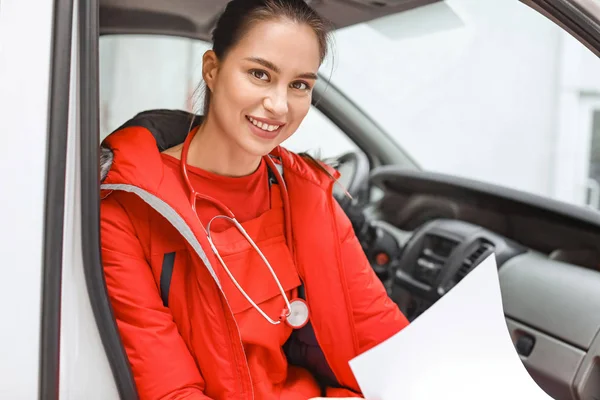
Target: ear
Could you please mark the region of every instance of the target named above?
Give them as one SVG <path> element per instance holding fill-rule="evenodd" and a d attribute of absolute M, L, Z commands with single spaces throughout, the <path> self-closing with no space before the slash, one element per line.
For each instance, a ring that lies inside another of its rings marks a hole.
<path fill-rule="evenodd" d="M 217 75 L 218 71 L 219 61 L 214 51 L 212 50 L 207 50 L 203 55 L 202 74 L 205 82 L 209 90 L 213 90 L 214 85 Z"/>

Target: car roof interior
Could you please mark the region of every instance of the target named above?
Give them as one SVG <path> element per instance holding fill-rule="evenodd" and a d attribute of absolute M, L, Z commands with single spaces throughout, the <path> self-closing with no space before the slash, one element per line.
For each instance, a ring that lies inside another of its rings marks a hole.
<path fill-rule="evenodd" d="M 194 38 L 209 41 L 211 32 L 219 15 L 229 0 L 100 0 L 100 34 L 157 34 L 170 35 Z M 305 0 L 310 5 L 331 22 L 336 29 L 371 20 L 440 1 L 441 0 Z"/>

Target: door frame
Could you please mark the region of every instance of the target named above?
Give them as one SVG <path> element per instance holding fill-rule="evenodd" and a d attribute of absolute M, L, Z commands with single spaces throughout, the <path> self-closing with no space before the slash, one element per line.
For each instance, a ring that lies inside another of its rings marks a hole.
<path fill-rule="evenodd" d="M 42 285 L 39 381 L 39 398 L 46 400 L 59 400 L 61 303 L 63 240 L 63 232 L 65 189 L 66 157 L 69 110 L 69 102 L 72 31 L 73 23 L 73 0 L 54 0 L 52 38 L 48 124 L 48 134 L 43 244 Z"/>

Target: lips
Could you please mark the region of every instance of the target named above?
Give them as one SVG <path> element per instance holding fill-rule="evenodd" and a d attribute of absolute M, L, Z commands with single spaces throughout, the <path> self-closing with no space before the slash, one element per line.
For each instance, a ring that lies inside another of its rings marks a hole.
<path fill-rule="evenodd" d="M 264 139 L 274 139 L 278 135 L 285 123 L 273 120 L 265 119 L 256 117 L 246 116 L 246 118 L 250 126 L 251 131 L 256 135 Z"/>

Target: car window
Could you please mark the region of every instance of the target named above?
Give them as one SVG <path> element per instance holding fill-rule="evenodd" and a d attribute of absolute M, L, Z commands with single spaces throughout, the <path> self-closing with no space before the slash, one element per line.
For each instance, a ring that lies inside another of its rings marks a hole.
<path fill-rule="evenodd" d="M 198 85 L 201 80 L 202 54 L 210 47 L 209 43 L 198 40 L 169 36 L 147 35 L 112 35 L 100 37 L 100 131 L 102 139 L 138 112 L 159 108 L 193 110 L 199 110 L 202 103 L 202 89 L 198 90 Z M 298 152 L 306 151 L 321 157 L 330 157 L 337 156 L 345 152 L 358 150 L 357 146 L 334 124 L 313 105 L 307 116 L 296 133 L 283 144 L 286 148 Z"/>
<path fill-rule="evenodd" d="M 519 1 L 447 0 L 343 29 L 336 33 L 335 69 L 331 81 L 384 128 L 424 169 L 488 182 L 583 206 L 600 207 L 600 64 L 598 58 L 579 42 L 541 14 Z"/>

